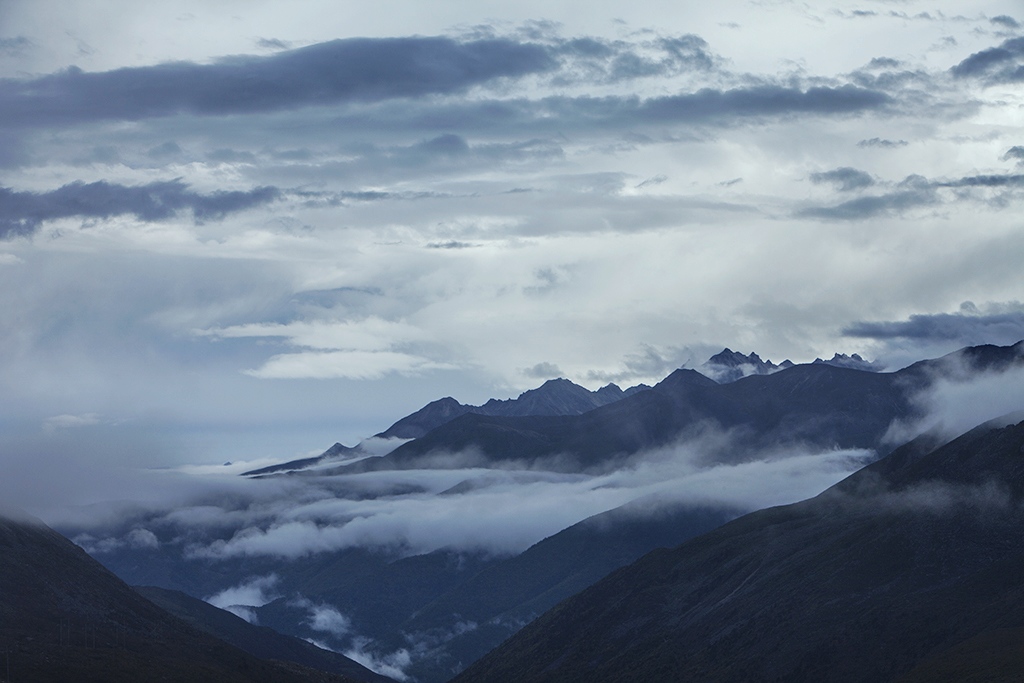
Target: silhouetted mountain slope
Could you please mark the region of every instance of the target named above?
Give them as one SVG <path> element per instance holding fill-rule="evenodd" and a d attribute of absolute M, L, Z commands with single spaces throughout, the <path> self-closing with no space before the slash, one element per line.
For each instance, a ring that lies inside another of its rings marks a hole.
<path fill-rule="evenodd" d="M 57 681 L 196 681 L 253 682 L 350 681 L 342 677 L 294 666 L 262 661 L 189 626 L 143 598 L 72 543 L 38 521 L 8 513 L 0 517 L 0 640 L 5 646 L 5 670 L 9 663 L 11 680 L 40 682 Z"/>
<path fill-rule="evenodd" d="M 282 634 L 269 628 L 251 624 L 236 615 L 180 592 L 147 586 L 135 587 L 136 591 L 156 605 L 193 626 L 258 658 L 288 661 L 319 670 L 346 676 L 354 680 L 369 683 L 389 683 L 391 679 L 376 673 L 342 655 L 319 648 L 304 640 Z"/>
<path fill-rule="evenodd" d="M 937 449 L 927 437 L 914 441 L 809 501 L 752 513 L 671 550 L 654 551 L 557 606 L 458 677 L 456 681 L 639 681 L 662 680 L 739 681 L 893 681 L 930 658 L 944 672 L 971 658 L 969 640 L 1004 629 L 1024 628 L 1024 543 L 1019 542 L 1024 498 L 1024 422 L 1011 426 L 985 425 Z M 1011 648 L 995 648 L 1011 660 L 1017 656 Z"/>
<path fill-rule="evenodd" d="M 669 445 L 691 430 L 709 426 L 732 431 L 737 443 L 737 457 L 743 457 L 743 450 L 768 448 L 797 443 L 820 448 L 878 448 L 892 421 L 914 417 L 914 397 L 935 379 L 953 372 L 979 372 L 1024 362 L 1024 342 L 1008 347 L 970 347 L 936 360 L 924 361 L 894 373 L 879 373 L 817 363 L 794 366 L 772 374 L 750 376 L 722 385 L 692 370 L 679 369 L 651 389 L 579 415 L 512 417 L 465 414 L 379 458 L 372 458 L 329 471 L 335 473 L 436 466 L 430 455 L 443 455 L 437 462 L 450 467 L 452 454 L 462 454 L 465 465 L 507 464 L 573 471 L 617 466 L 622 458 L 646 449 Z"/>
<path fill-rule="evenodd" d="M 642 384 L 624 391 L 614 384 L 609 384 L 596 391 L 591 391 L 564 378 L 547 380 L 542 386 L 522 393 L 518 398 L 505 400 L 491 399 L 481 406 L 464 405 L 449 396 L 432 402 L 420 410 L 400 420 L 383 432 L 375 436 L 386 438 L 400 438 L 405 439 L 420 438 L 432 430 L 462 415 L 472 413 L 480 415 L 513 417 L 534 416 L 578 415 L 601 406 L 609 404 L 648 388 Z"/>

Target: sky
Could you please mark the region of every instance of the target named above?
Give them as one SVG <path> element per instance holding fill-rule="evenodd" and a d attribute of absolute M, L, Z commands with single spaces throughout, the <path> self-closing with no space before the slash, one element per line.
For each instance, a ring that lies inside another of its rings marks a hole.
<path fill-rule="evenodd" d="M 91 2 L 4 0 L 0 7 L 0 436 L 5 455 L 54 469 L 98 461 L 121 467 L 290 459 L 373 435 L 431 400 L 450 395 L 467 404 L 512 396 L 559 375 L 589 387 L 654 383 L 681 365 L 696 367 L 724 346 L 781 363 L 854 352 L 893 369 L 976 343 L 1010 344 L 1024 338 L 1021 207 L 1024 190 L 1024 9 L 1018 0 L 814 2 L 414 2 Z"/>

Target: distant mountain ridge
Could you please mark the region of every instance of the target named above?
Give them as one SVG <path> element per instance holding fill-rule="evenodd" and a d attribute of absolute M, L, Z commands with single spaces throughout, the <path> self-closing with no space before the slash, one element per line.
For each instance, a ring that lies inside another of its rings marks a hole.
<path fill-rule="evenodd" d="M 565 378 L 547 380 L 539 387 L 524 392 L 514 399 L 490 399 L 482 405 L 463 404 L 449 396 L 431 402 L 419 410 L 400 419 L 373 438 L 403 441 L 420 439 L 434 430 L 468 414 L 496 417 L 575 416 L 606 406 L 652 388 L 644 383 L 623 390 L 612 382 L 593 392 Z M 754 351 L 747 355 L 725 348 L 701 365 L 699 373 L 713 383 L 728 384 L 753 375 L 769 375 L 795 366 L 788 358 L 779 364 L 763 359 Z M 331 448 L 317 456 L 290 461 L 245 472 L 243 476 L 260 476 L 308 469 L 338 461 L 362 459 L 372 455 L 358 444 L 352 448 L 336 442 Z M 882 368 L 878 363 L 866 361 L 857 354 L 850 356 L 837 353 L 829 360 L 816 359 L 813 363 L 858 370 L 877 372 Z M 671 375 L 657 386 L 664 388 L 669 382 Z"/>
<path fill-rule="evenodd" d="M 920 414 L 914 399 L 950 366 L 965 367 L 978 371 L 1024 364 L 1024 341 L 1008 347 L 987 346 L 967 347 L 938 359 L 923 361 L 891 373 L 853 369 L 825 362 L 796 365 L 769 374 L 748 376 L 722 385 L 692 369 L 678 369 L 652 388 L 579 415 L 507 417 L 464 414 L 383 456 L 328 470 L 332 474 L 431 467 L 431 454 L 463 454 L 477 466 L 543 467 L 568 472 L 591 471 L 617 466 L 630 456 L 646 449 L 668 446 L 690 430 L 708 426 L 734 434 L 738 458 L 745 450 L 797 445 L 825 449 L 865 448 L 884 452 L 884 440 L 894 420 L 909 420 Z"/>
<path fill-rule="evenodd" d="M 514 399 L 491 399 L 481 406 L 462 404 L 450 396 L 431 402 L 419 410 L 399 420 L 386 430 L 374 436 L 378 439 L 406 440 L 420 438 L 434 429 L 468 413 L 492 416 L 531 416 L 578 415 L 598 407 L 604 406 L 650 388 L 643 383 L 623 390 L 612 382 L 595 391 L 591 391 L 564 378 L 550 379 L 536 389 L 526 391 Z M 330 449 L 317 456 L 290 461 L 244 472 L 242 476 L 259 476 L 306 469 L 334 461 L 369 456 L 358 444 L 352 448 L 336 442 Z"/>
<path fill-rule="evenodd" d="M 500 400 L 492 398 L 480 406 L 462 404 L 449 396 L 430 403 L 420 410 L 398 421 L 386 430 L 375 436 L 382 438 L 416 439 L 423 436 L 430 431 L 462 415 L 470 413 L 492 416 L 528 416 L 577 415 L 608 404 L 650 388 L 642 384 L 623 390 L 612 382 L 596 391 L 591 391 L 564 378 L 550 379 L 537 388 L 523 392 L 515 399 Z"/>

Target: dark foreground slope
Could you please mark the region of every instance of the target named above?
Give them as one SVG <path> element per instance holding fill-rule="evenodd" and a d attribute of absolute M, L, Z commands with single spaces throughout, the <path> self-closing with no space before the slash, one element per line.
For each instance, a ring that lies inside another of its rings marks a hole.
<path fill-rule="evenodd" d="M 348 681 L 352 679 L 311 670 L 296 665 L 262 661 L 187 625 L 133 591 L 74 544 L 36 520 L 6 511 L 0 518 L 0 645 L 4 650 L 4 673 L 9 679 L 42 683 L 62 681 L 181 681 L 295 683 L 315 681 Z"/>
<path fill-rule="evenodd" d="M 986 665 L 995 680 L 1020 680 L 1021 651 L 1006 634 L 1024 627 L 1024 512 L 1024 423 L 1005 427 L 983 426 L 937 449 L 920 438 L 809 501 L 750 514 L 672 550 L 655 551 L 557 606 L 458 677 L 456 681 L 641 681 L 664 680 L 737 681 L 854 681 L 935 680 L 970 665 Z"/>
<path fill-rule="evenodd" d="M 232 613 L 180 592 L 153 587 L 135 587 L 136 591 L 158 606 L 193 626 L 256 657 L 291 662 L 315 669 L 347 676 L 352 679 L 369 683 L 390 683 L 391 679 L 376 673 L 340 654 L 320 648 L 304 640 L 279 633 L 269 628 L 252 624 Z"/>

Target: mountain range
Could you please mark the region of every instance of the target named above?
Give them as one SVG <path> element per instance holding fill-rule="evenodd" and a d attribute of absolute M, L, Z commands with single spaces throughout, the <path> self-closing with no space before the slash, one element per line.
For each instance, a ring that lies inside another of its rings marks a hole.
<path fill-rule="evenodd" d="M 442 424 L 425 435 L 403 444 L 383 457 L 370 458 L 322 471 L 329 474 L 430 467 L 430 455 L 441 454 L 446 466 L 452 454 L 461 454 L 466 465 L 540 468 L 571 472 L 594 471 L 620 466 L 630 456 L 647 449 L 667 447 L 699 429 L 712 428 L 729 432 L 737 439 L 736 459 L 753 450 L 802 444 L 815 447 L 885 449 L 884 439 L 894 421 L 908 421 L 921 416 L 915 398 L 949 369 L 967 367 L 971 373 L 1003 368 L 1020 361 L 1022 343 L 1009 347 L 981 346 L 968 348 L 939 359 L 919 362 L 893 373 L 858 370 L 824 362 L 792 366 L 770 374 L 749 375 L 723 385 L 693 370 L 678 369 L 652 388 L 578 415 L 496 416 L 467 413 Z"/>
<path fill-rule="evenodd" d="M 559 473 L 572 478 L 637 467 L 646 453 L 696 441 L 709 433 L 727 435 L 727 446 L 704 454 L 721 467 L 736 467 L 771 454 L 803 449 L 823 453 L 855 448 L 881 459 L 853 482 L 888 476 L 893 463 L 934 462 L 925 456 L 941 447 L 939 439 L 922 438 L 893 452 L 894 425 L 912 425 L 925 415 L 921 397 L 941 382 L 1003 371 L 1024 365 L 1023 342 L 1007 347 L 971 347 L 891 373 L 843 366 L 843 359 L 773 369 L 721 383 L 693 370 L 679 369 L 657 385 L 604 394 L 617 399 L 583 412 L 565 396 L 583 396 L 568 380 L 552 381 L 512 401 L 490 402 L 509 414 L 459 413 L 385 455 L 373 457 L 338 444 L 322 456 L 257 472 L 258 477 L 332 487 L 334 497 L 388 501 L 406 494 L 424 497 L 427 489 L 402 489 L 403 483 L 369 490 L 355 486 L 371 473 L 472 467 L 474 472 Z M 275 597 L 247 607 L 261 625 L 349 652 L 354 643 L 371 643 L 378 664 L 387 653 L 405 653 L 401 673 L 423 683 L 444 682 L 544 613 L 570 615 L 559 601 L 621 574 L 625 567 L 647 566 L 671 547 L 693 547 L 729 529 L 749 529 L 745 509 L 714 502 L 647 501 L 640 499 L 579 522 L 510 557 L 446 547 L 420 555 L 354 546 L 285 558 L 259 555 L 199 560 L 187 550 L 195 529 L 168 524 L 169 514 L 155 527 L 145 518 L 126 520 L 117 534 L 145 526 L 161 537 L 153 547 L 122 545 L 96 556 L 128 582 L 179 590 L 197 599 L 257 576 L 275 576 Z M 711 622 L 699 628 L 728 633 L 774 612 L 769 603 L 741 602 L 747 586 L 760 586 L 760 574 L 742 573 L 781 555 L 803 557 L 802 547 L 825 539 L 821 565 L 786 565 L 780 572 L 818 584 L 839 569 L 823 558 L 843 548 L 827 545 L 827 538 L 877 540 L 887 549 L 911 542 L 877 520 L 853 537 L 844 536 L 845 525 L 865 520 L 841 505 L 857 497 L 846 487 L 792 509 L 815 513 L 729 542 L 693 571 L 705 576 L 699 588 L 740 611 L 728 612 L 735 622 Z M 549 632 L 520 649 L 499 650 L 468 670 L 466 680 L 505 680 L 510 667 L 528 667 L 517 657 L 542 659 L 539 641 L 558 643 L 560 635 Z M 1002 640 L 999 631 L 964 632 L 964 643 L 941 641 L 946 664 L 937 659 L 928 666 L 951 666 Z M 314 627 L 309 605 L 328 605 L 345 615 L 348 632 L 335 639 Z M 649 653 L 624 648 L 623 666 L 645 674 L 631 680 L 655 680 L 672 666 L 660 660 L 656 671 L 640 666 Z M 728 669 L 722 680 L 771 680 L 804 674 L 764 672 L 749 662 Z M 637 613 L 623 616 L 610 610 L 606 622 L 610 633 L 639 633 L 647 622 Z M 832 516 L 835 526 L 777 543 L 772 539 L 812 525 L 813 515 Z M 471 492 L 483 480 L 467 474 L 461 483 L 437 494 L 438 500 Z M 732 574 L 730 557 L 749 543 L 771 555 L 744 560 Z M 780 613 L 794 625 L 806 618 L 824 633 L 829 625 L 797 611 Z M 589 680 L 594 671 L 561 667 L 547 663 L 571 680 Z M 527 394 L 532 406 L 546 405 L 553 414 L 518 415 Z M 438 405 L 462 405 L 441 400 L 396 423 L 414 424 Z M 634 599 L 647 609 L 661 599 L 647 586 Z M 814 674 L 814 652 L 786 655 Z M 893 480 L 884 484 L 915 497 L 923 488 Z M 923 656 L 894 665 L 904 674 L 926 663 Z M 575 644 L 565 643 L 566 666 L 576 665 Z M 715 640 L 722 659 L 743 658 Z M 694 614 L 715 612 L 705 603 L 693 602 Z M 740 643 L 763 637 L 763 622 Z M 598 626 L 606 607 L 586 612 Z M 717 680 L 713 669 L 701 669 L 697 679 Z M 722 589 L 716 589 L 716 562 L 722 563 Z M 884 519 L 895 531 L 903 527 L 902 518 Z M 652 634 L 653 640 L 677 637 L 666 631 Z M 911 571 L 913 557 L 894 572 Z M 584 627 L 578 623 L 564 626 L 562 634 Z M 922 531 L 933 541 L 945 531 Z M 760 358 L 729 353 L 735 361 Z M 946 562 L 924 553 L 922 562 Z M 230 540 L 232 531 L 226 526 L 221 540 Z M 621 647 L 618 641 L 605 640 L 605 647 Z M 912 590 L 905 582 L 893 590 Z"/>

